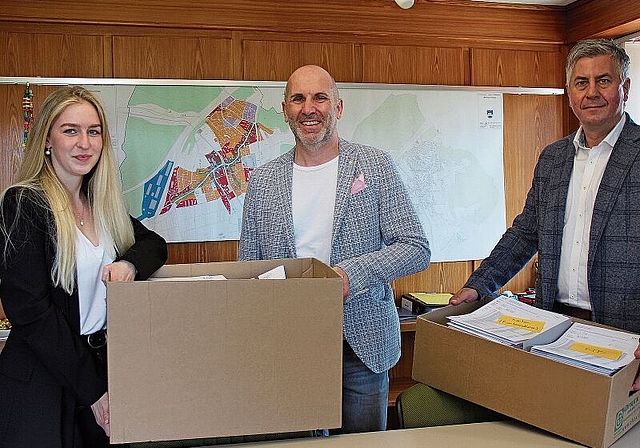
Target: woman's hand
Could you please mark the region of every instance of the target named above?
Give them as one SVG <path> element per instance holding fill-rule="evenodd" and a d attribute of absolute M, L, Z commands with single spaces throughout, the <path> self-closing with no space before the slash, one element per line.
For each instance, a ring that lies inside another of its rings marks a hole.
<path fill-rule="evenodd" d="M 131 263 L 125 260 L 121 260 L 104 266 L 102 276 L 102 280 L 105 282 L 111 281 L 114 282 L 118 282 L 133 281 L 137 272 L 135 266 Z"/>
<path fill-rule="evenodd" d="M 91 406 L 94 416 L 98 425 L 103 428 L 108 438 L 110 436 L 109 409 L 109 405 L 108 394 L 106 391 L 105 394 L 96 402 Z"/>

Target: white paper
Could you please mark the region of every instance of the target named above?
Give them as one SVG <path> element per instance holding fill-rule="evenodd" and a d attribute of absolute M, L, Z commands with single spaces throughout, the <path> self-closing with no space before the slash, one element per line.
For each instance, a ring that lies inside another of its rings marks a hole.
<path fill-rule="evenodd" d="M 634 352 L 638 345 L 638 335 L 607 328 L 575 322 L 558 340 L 550 344 L 535 346 L 531 349 L 531 352 L 586 369 L 610 375 L 626 365 L 634 359 Z M 621 351 L 622 353 L 618 359 L 609 359 L 603 356 L 592 355 L 570 348 L 578 342 L 590 346 L 613 350 Z"/>
<path fill-rule="evenodd" d="M 541 309 L 514 299 L 503 296 L 499 296 L 471 313 L 463 315 L 449 316 L 449 326 L 468 333 L 508 345 L 520 346 L 526 341 L 539 337 L 557 327 L 561 333 L 571 325 L 571 320 L 564 315 Z M 503 316 L 508 316 L 519 319 L 534 321 L 540 321 L 544 323 L 540 332 L 499 324 L 498 320 Z M 551 340 L 557 338 L 560 334 L 553 334 Z"/>
<path fill-rule="evenodd" d="M 260 279 L 286 279 L 285 270 L 283 265 L 280 265 L 262 274 L 258 275 L 259 280 Z"/>
<path fill-rule="evenodd" d="M 176 277 L 151 277 L 147 280 L 152 281 L 181 281 L 204 280 L 225 280 L 227 279 L 224 275 L 218 274 L 220 275 L 204 275 L 198 276 Z"/>

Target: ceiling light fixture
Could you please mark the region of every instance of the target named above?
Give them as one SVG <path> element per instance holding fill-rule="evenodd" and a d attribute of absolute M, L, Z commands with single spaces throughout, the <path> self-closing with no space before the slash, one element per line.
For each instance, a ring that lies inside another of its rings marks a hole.
<path fill-rule="evenodd" d="M 414 4 L 414 0 L 395 0 L 395 3 L 403 9 L 407 9 L 411 8 Z"/>

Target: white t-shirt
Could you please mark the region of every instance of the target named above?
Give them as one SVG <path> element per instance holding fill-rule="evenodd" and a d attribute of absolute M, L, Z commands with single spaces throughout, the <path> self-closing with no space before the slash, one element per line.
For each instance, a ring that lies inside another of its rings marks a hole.
<path fill-rule="evenodd" d="M 100 237 L 101 244 L 95 246 L 78 228 L 77 232 L 76 249 L 77 277 L 77 286 L 79 299 L 80 317 L 80 333 L 84 335 L 93 333 L 106 327 L 106 287 L 101 278 L 103 267 L 114 261 L 113 244 L 103 244 L 111 238 Z"/>
<path fill-rule="evenodd" d="M 298 258 L 314 257 L 330 265 L 332 233 L 338 168 L 338 156 L 330 161 L 318 166 L 305 167 L 294 164 L 293 169 L 292 198 L 292 206 L 296 253 Z"/>

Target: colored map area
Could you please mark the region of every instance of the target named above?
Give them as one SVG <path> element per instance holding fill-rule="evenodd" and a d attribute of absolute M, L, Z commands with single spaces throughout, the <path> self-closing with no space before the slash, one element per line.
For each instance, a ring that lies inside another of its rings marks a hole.
<path fill-rule="evenodd" d="M 198 190 L 202 192 L 205 201 L 221 200 L 229 213 L 231 212 L 231 201 L 245 193 L 251 170 L 243 165 L 242 158 L 250 154 L 250 145 L 264 140 L 265 135 L 271 135 L 274 131 L 257 122 L 257 105 L 229 96 L 206 117 L 206 124 L 221 147 L 204 155 L 210 166 L 191 171 L 178 166 L 172 173 L 161 214 L 167 213 L 174 204 L 178 207 L 196 206 L 198 202 L 195 192 Z"/>
<path fill-rule="evenodd" d="M 228 87 L 204 86 L 166 86 L 139 85 L 135 86 L 96 86 L 92 88 L 103 98 L 110 122 L 117 124 L 112 139 L 118 153 L 125 195 L 131 213 L 170 241 L 193 241 L 230 240 L 239 238 L 243 202 L 251 172 L 259 165 L 281 154 L 293 146 L 293 137 L 282 117 L 281 107 L 282 89 L 263 90 L 252 86 Z"/>

